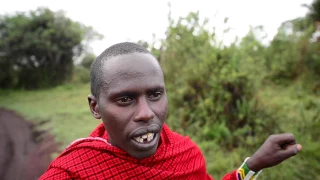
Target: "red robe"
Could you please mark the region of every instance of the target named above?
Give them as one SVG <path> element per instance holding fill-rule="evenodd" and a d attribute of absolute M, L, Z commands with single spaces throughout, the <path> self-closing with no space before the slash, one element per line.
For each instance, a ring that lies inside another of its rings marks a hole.
<path fill-rule="evenodd" d="M 156 152 L 153 156 L 139 160 L 132 157 L 122 150 L 108 143 L 107 138 L 108 135 L 102 123 L 91 133 L 90 137 L 77 140 L 74 142 L 51 163 L 47 170 L 40 178 L 40 180 L 49 179 L 55 180 L 70 179 L 156 179 L 194 179 L 209 180 L 213 179 L 207 174 L 205 160 L 199 148 L 188 137 L 184 137 L 172 131 L 165 125 L 164 125 L 159 146 Z M 236 171 L 226 175 L 222 180 L 237 180 Z"/>

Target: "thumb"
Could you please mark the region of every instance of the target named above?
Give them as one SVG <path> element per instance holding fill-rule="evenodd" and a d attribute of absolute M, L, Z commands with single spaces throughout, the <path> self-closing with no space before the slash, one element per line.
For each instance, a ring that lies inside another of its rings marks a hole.
<path fill-rule="evenodd" d="M 298 144 L 296 145 L 299 151 L 299 153 L 302 149 L 302 145 L 300 144 Z"/>
<path fill-rule="evenodd" d="M 295 155 L 302 150 L 302 145 L 298 144 L 292 144 L 294 145 L 289 145 L 282 151 L 282 155 L 284 159 L 288 158 Z"/>

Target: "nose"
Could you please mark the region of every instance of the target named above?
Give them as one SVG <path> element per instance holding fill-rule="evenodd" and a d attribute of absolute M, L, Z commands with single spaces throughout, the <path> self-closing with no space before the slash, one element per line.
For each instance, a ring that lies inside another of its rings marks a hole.
<path fill-rule="evenodd" d="M 151 108 L 150 107 L 150 106 L 147 100 L 145 99 L 147 98 L 141 98 L 138 103 L 137 105 L 137 109 L 136 114 L 134 120 L 137 121 L 148 121 L 153 119 L 155 115 Z"/>

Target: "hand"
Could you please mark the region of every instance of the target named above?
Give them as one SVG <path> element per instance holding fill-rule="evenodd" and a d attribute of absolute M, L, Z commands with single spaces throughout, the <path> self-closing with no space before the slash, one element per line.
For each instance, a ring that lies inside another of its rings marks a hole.
<path fill-rule="evenodd" d="M 284 134 L 273 135 L 269 136 L 267 140 L 264 143 L 247 161 L 248 168 L 256 172 L 260 171 L 262 169 L 274 166 L 280 163 L 290 157 L 296 155 L 300 150 L 301 152 L 302 147 L 300 144 L 296 144 L 295 139 L 293 134 L 288 133 L 284 133 Z"/>

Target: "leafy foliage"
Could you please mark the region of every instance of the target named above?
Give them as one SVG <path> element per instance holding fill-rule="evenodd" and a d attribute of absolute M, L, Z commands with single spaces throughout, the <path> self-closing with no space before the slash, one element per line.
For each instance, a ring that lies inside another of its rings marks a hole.
<path fill-rule="evenodd" d="M 316 39 L 312 38 L 316 30 L 314 21 L 318 21 L 319 10 L 318 5 L 320 1 L 315 0 L 309 8 L 310 12 L 306 16 L 284 22 L 278 29 L 278 33 L 269 45 L 263 45 L 259 36 L 263 31 L 263 27 L 257 27 L 251 28 L 247 35 L 239 41 L 235 40 L 230 46 L 224 46 L 222 42 L 217 41 L 214 31 L 208 30 L 208 20 L 202 21 L 198 13 L 191 13 L 187 16 L 176 21 L 169 18 L 169 26 L 166 34 L 166 38 L 162 40 L 160 48 L 155 47 L 153 43 L 149 44 L 143 40 L 137 43 L 149 48 L 160 62 L 165 74 L 169 103 L 169 114 L 167 122 L 173 130 L 189 136 L 196 142 L 202 150 L 206 158 L 208 171 L 215 179 L 219 179 L 228 171 L 232 171 L 240 165 L 244 158 L 251 155 L 271 133 L 290 132 L 294 133 L 297 141 L 303 143 L 303 151 L 296 157 L 290 159 L 274 168 L 264 170 L 258 179 L 319 179 L 320 165 L 319 153 L 320 101 L 319 97 L 320 89 L 320 38 Z M 0 64 L 0 85 L 8 87 L 29 87 L 34 79 L 38 82 L 31 87 L 38 87 L 44 83 L 51 82 L 58 83 L 58 81 L 46 81 L 52 79 L 56 79 L 56 69 L 61 65 L 72 68 L 72 57 L 85 49 L 81 39 L 85 33 L 84 39 L 97 35 L 89 27 L 89 35 L 83 30 L 84 26 L 65 18 L 58 20 L 50 21 L 58 17 L 64 17 L 42 9 L 30 14 L 22 14 L 12 17 L 2 17 L 0 27 Z M 21 110 L 26 114 L 30 113 L 30 99 L 47 97 L 54 92 L 55 101 L 60 98 L 64 106 L 72 107 L 73 117 L 84 117 L 86 106 L 80 112 L 78 106 L 65 104 L 65 97 L 72 97 L 78 94 L 84 85 L 78 84 L 73 84 L 49 91 L 21 92 L 11 93 L 3 91 L 0 104 Z M 89 68 L 94 56 L 87 51 L 81 64 L 74 67 L 74 82 L 89 82 Z M 52 115 L 53 122 L 57 119 L 65 122 L 65 112 L 54 113 L 53 111 L 65 111 L 69 108 L 53 108 L 57 104 L 37 101 L 37 106 L 48 108 L 40 113 Z M 77 123 L 72 123 L 72 128 L 79 130 L 72 137 L 82 137 L 88 134 L 82 134 L 83 123 L 80 128 L 73 128 Z M 68 129 L 68 125 L 61 125 L 56 121 L 57 132 L 68 132 L 61 129 Z M 66 139 L 67 134 L 57 133 L 58 139 Z M 59 37 L 65 37 L 69 39 L 66 44 L 61 43 Z M 59 63 L 55 64 L 59 53 L 70 53 L 59 58 Z M 37 61 L 43 57 L 47 58 L 44 64 Z M 30 68 L 25 62 L 31 62 L 36 67 Z M 58 27 L 62 27 L 61 22 L 65 31 L 54 30 Z M 59 47 L 69 47 L 61 51 Z M 32 55 L 36 51 L 40 56 Z M 62 77 L 69 77 L 68 72 Z M 87 105 L 80 100 L 79 104 Z M 52 53 L 54 58 L 46 54 Z M 28 29 L 34 29 L 30 34 Z M 41 18 L 45 21 L 35 20 Z M 227 28 L 224 32 L 229 33 Z M 35 112 L 40 109 L 36 107 Z M 41 92 L 41 96 L 36 95 Z"/>
<path fill-rule="evenodd" d="M 201 21 L 198 13 L 190 13 L 187 17 L 181 18 L 176 22 L 170 19 L 170 24 L 167 30 L 167 35 L 158 49 L 151 45 L 147 44 L 159 60 L 163 68 L 165 75 L 169 100 L 169 114 L 167 123 L 176 131 L 189 136 L 196 141 L 206 156 L 209 172 L 216 178 L 221 178 L 223 174 L 239 166 L 245 157 L 252 154 L 270 134 L 284 132 L 292 132 L 296 135 L 297 141 L 302 143 L 307 148 L 297 157 L 291 159 L 271 170 L 266 169 L 260 179 L 315 179 L 320 178 L 316 173 L 320 170 L 318 165 L 320 161 L 316 156 L 318 132 L 315 127 L 319 126 L 319 99 L 315 97 L 320 88 L 318 79 L 319 73 L 319 42 L 312 41 L 311 37 L 315 30 L 314 25 L 308 17 L 300 18 L 285 22 L 280 27 L 277 35 L 268 46 L 262 44 L 258 35 L 263 31 L 263 27 L 251 28 L 247 35 L 238 42 L 236 41 L 229 46 L 223 46 L 223 42 L 217 42 L 214 32 L 207 30 L 207 20 Z M 304 171 L 309 175 L 302 175 Z M 307 130 L 309 135 L 305 136 Z"/>
<path fill-rule="evenodd" d="M 1 66 L 0 83 L 0 87 L 10 87 L 8 88 L 19 87 L 29 89 L 50 86 L 60 84 L 66 80 L 70 79 L 73 67 L 73 58 L 81 53 L 83 49 L 82 42 L 88 34 L 96 36 L 92 29 L 74 21 L 64 16 L 63 12 L 54 12 L 43 7 L 28 13 L 18 13 L 14 15 L 8 15 L 0 17 L 0 62 Z"/>
<path fill-rule="evenodd" d="M 308 18 L 309 16 L 312 20 L 313 21 L 320 21 L 320 1 L 318 0 L 314 0 L 312 4 L 308 6 L 309 5 L 304 5 L 309 9 Z"/>
<path fill-rule="evenodd" d="M 90 53 L 86 54 L 85 55 L 81 62 L 81 66 L 87 69 L 90 69 L 91 65 L 96 58 L 96 56 L 94 54 Z"/>
<path fill-rule="evenodd" d="M 197 13 L 191 13 L 188 17 L 179 19 L 178 23 L 172 23 L 167 32 L 167 37 L 163 43 L 161 61 L 163 68 L 165 72 L 170 103 L 170 109 L 168 123 L 174 128 L 184 134 L 192 134 L 203 141 L 208 140 L 213 140 L 227 149 L 231 150 L 237 147 L 242 143 L 252 140 L 251 144 L 261 143 L 264 139 L 255 138 L 257 134 L 266 136 L 271 133 L 275 132 L 278 128 L 268 128 L 276 125 L 275 120 L 269 112 L 265 111 L 263 105 L 255 95 L 258 87 L 258 77 L 253 75 L 263 69 L 263 58 L 258 56 L 264 51 L 264 47 L 256 40 L 252 31 L 245 37 L 238 47 L 234 44 L 229 47 L 225 47 L 221 48 L 214 45 L 215 39 L 214 34 L 205 30 L 206 20 L 201 24 Z"/>

